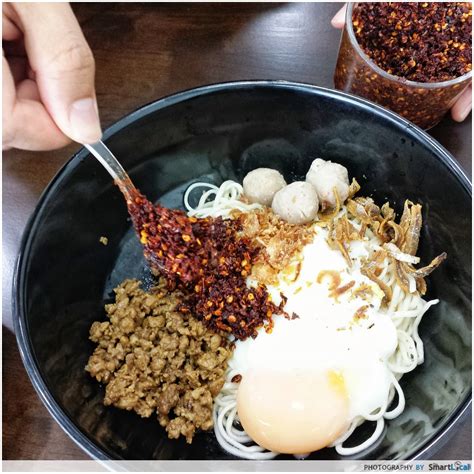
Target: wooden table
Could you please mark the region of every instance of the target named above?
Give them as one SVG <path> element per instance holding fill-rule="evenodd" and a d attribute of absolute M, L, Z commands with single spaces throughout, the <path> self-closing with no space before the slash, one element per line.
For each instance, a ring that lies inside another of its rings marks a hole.
<path fill-rule="evenodd" d="M 97 93 L 102 122 L 105 127 L 141 105 L 177 91 L 205 84 L 242 79 L 283 79 L 331 87 L 340 34 L 330 26 L 330 19 L 341 5 L 327 3 L 259 4 L 109 4 L 74 4 L 74 8 L 96 58 L 97 72 Z M 79 146 L 74 144 L 56 152 L 34 153 L 15 150 L 5 153 L 3 159 L 3 427 L 3 459 L 87 459 L 86 455 L 67 436 L 49 415 L 34 391 L 21 362 L 12 328 L 11 303 L 11 283 L 14 264 L 24 226 L 35 206 L 41 192 L 56 172 Z M 459 161 L 467 173 L 471 175 L 471 117 L 464 124 L 457 124 L 447 118 L 431 132 Z M 470 421 L 459 427 L 452 440 L 436 454 L 438 459 L 471 459 L 471 442 Z"/>

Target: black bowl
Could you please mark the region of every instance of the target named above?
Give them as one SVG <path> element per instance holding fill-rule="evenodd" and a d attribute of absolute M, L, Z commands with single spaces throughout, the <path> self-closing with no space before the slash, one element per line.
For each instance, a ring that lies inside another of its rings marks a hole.
<path fill-rule="evenodd" d="M 246 172 L 262 165 L 279 169 L 289 181 L 303 177 L 315 156 L 342 163 L 361 184 L 365 195 L 371 195 L 379 204 L 388 199 L 399 211 L 406 197 L 423 205 L 424 219 L 421 248 L 422 263 L 446 250 L 449 258 L 429 279 L 429 298 L 438 297 L 442 302 L 430 310 L 420 326 L 426 354 L 426 363 L 402 379 L 408 405 L 401 417 L 389 422 L 381 441 L 357 457 L 367 459 L 411 459 L 429 456 L 470 405 L 471 382 L 471 185 L 451 155 L 420 129 L 383 108 L 347 94 L 306 85 L 278 82 L 239 82 L 202 87 L 159 100 L 128 115 L 105 132 L 105 141 L 129 172 L 134 182 L 148 197 L 170 207 L 181 207 L 183 192 L 193 180 L 204 179 L 217 183 L 229 178 L 241 181 Z M 212 433 L 200 433 L 192 444 L 168 439 L 155 419 L 142 419 L 135 414 L 102 405 L 103 388 L 83 370 L 94 345 L 87 338 L 91 322 L 105 319 L 103 307 L 115 285 L 128 277 L 149 278 L 139 242 L 133 234 L 123 197 L 107 173 L 84 148 L 65 165 L 44 192 L 24 234 L 14 282 L 14 304 L 16 332 L 24 364 L 39 395 L 55 419 L 76 442 L 93 457 L 100 459 L 233 459 L 220 449 Z M 334 450 L 326 449 L 312 455 L 311 459 L 340 459 Z M 359 436 L 366 435 L 371 428 L 367 423 L 360 428 Z M 107 247 L 98 242 L 101 236 L 109 237 Z"/>

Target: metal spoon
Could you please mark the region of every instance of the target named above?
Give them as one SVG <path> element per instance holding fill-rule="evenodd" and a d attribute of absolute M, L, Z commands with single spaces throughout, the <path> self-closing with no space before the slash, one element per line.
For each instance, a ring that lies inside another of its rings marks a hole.
<path fill-rule="evenodd" d="M 83 144 L 97 159 L 111 175 L 126 199 L 129 212 L 133 221 L 134 217 L 130 211 L 130 206 L 140 194 L 121 164 L 105 144 L 100 139 L 98 142 L 91 144 Z M 154 268 L 165 271 L 163 265 L 156 260 L 153 263 Z"/>
<path fill-rule="evenodd" d="M 132 195 L 137 194 L 137 190 L 130 178 L 118 160 L 103 142 L 100 139 L 98 142 L 91 144 L 83 144 L 97 159 L 105 168 L 113 178 L 128 202 L 132 200 Z"/>

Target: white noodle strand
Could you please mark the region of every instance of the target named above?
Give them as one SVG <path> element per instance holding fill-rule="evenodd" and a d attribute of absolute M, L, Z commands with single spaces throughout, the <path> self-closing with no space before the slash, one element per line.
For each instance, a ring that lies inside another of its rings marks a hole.
<path fill-rule="evenodd" d="M 400 415 L 405 407 L 405 397 L 399 382 L 402 375 L 413 370 L 424 361 L 423 343 L 418 333 L 418 327 L 423 316 L 430 307 L 437 304 L 439 300 L 424 301 L 416 291 L 416 283 L 413 277 L 409 278 L 410 293 L 406 294 L 397 282 L 395 269 L 391 259 L 385 259 L 379 279 L 392 290 L 392 299 L 386 311 L 391 318 L 397 330 L 398 343 L 395 352 L 386 363 L 393 376 L 386 402 L 371 413 L 354 418 L 349 427 L 332 445 L 340 455 L 345 456 L 357 454 L 373 445 L 380 437 L 384 429 L 386 419 L 393 419 Z M 237 396 L 238 384 L 231 381 L 239 372 L 229 368 L 224 386 L 214 401 L 213 413 L 215 434 L 219 443 L 226 451 L 240 458 L 256 460 L 272 459 L 279 454 L 266 450 L 255 443 L 240 426 L 237 410 Z M 232 181 L 225 181 L 220 187 L 207 183 L 195 183 L 188 187 L 184 196 L 184 204 L 190 217 L 218 217 L 229 218 L 233 210 L 248 212 L 261 208 L 259 204 L 248 204 L 241 201 L 243 190 L 241 185 Z M 352 447 L 344 447 L 343 445 L 360 425 L 366 421 L 376 421 L 376 426 L 373 434 L 359 445 Z M 196 188 L 203 191 L 197 206 L 193 208 L 189 203 L 189 196 Z M 380 246 L 378 239 L 371 230 L 367 228 L 366 239 L 374 249 Z M 397 405 L 389 411 L 388 408 L 394 398 L 397 393 Z M 337 217 L 346 213 L 344 206 Z M 358 228 L 359 224 L 354 221 L 354 226 Z"/>
<path fill-rule="evenodd" d="M 214 185 L 209 183 L 199 182 L 191 184 L 187 189 L 184 195 L 184 204 L 189 216 L 201 218 L 210 217 L 216 217 L 229 218 L 232 211 L 238 210 L 243 212 L 247 212 L 261 208 L 260 204 L 247 204 L 240 200 L 243 195 L 243 189 L 241 185 L 233 181 L 229 180 L 222 183 L 220 187 Z M 190 193 L 197 189 L 204 190 L 195 209 L 190 205 L 189 201 Z M 212 200 L 209 199 L 214 196 Z"/>

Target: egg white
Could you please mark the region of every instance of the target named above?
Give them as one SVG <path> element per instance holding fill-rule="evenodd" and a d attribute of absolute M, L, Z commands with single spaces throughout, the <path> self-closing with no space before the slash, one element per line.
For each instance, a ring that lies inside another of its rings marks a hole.
<path fill-rule="evenodd" d="M 392 376 L 385 363 L 397 348 L 397 331 L 389 316 L 380 309 L 383 293 L 379 287 L 360 272 L 360 259 L 373 251 L 369 242 L 354 242 L 349 251 L 353 262 L 350 267 L 339 251 L 331 249 L 326 241 L 327 229 L 315 225 L 315 239 L 303 248 L 301 255 L 292 262 L 292 267 L 281 273 L 277 285 L 268 286 L 269 294 L 277 305 L 281 300 L 281 293 L 286 297 L 285 311 L 290 315 L 296 314 L 296 319 L 289 320 L 281 316 L 274 317 L 274 327 L 270 334 L 262 328 L 255 339 L 250 338 L 244 341 L 236 341 L 235 350 L 229 364 L 232 369 L 236 370 L 244 377 L 249 369 L 279 370 L 304 375 L 307 371 L 336 372 L 342 375 L 349 400 L 349 415 L 351 419 L 357 416 L 366 416 L 382 407 L 387 402 Z M 341 278 L 341 286 L 354 281 L 352 289 L 335 298 L 331 296 L 327 279 L 317 282 L 320 271 L 336 270 Z M 373 293 L 365 299 L 351 292 L 361 284 L 369 285 Z M 353 317 L 361 306 L 366 306 L 363 318 Z M 298 274 L 298 261 L 301 265 Z"/>

